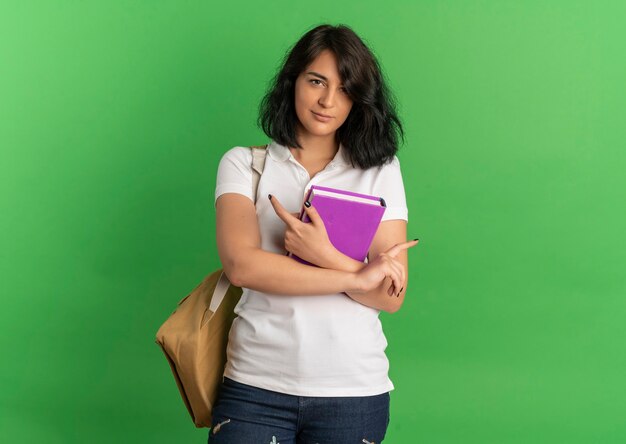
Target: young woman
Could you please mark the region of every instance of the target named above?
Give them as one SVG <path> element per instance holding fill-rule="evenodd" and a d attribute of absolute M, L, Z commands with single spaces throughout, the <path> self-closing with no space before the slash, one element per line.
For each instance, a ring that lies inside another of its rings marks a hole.
<path fill-rule="evenodd" d="M 213 414 L 213 426 L 209 434 L 209 443 L 249 444 L 332 443 L 381 443 L 389 422 L 389 391 L 394 388 L 388 376 L 389 364 L 384 351 L 387 344 L 378 316 L 381 310 L 392 313 L 401 307 L 406 293 L 408 274 L 407 249 L 417 244 L 417 240 L 406 242 L 407 209 L 397 149 L 397 132 L 404 134 L 376 59 L 362 41 L 348 26 L 321 25 L 307 32 L 292 48 L 261 104 L 260 125 L 271 140 L 254 207 L 252 191 L 252 153 L 249 147 L 237 146 L 226 152 L 219 163 L 215 196 L 217 244 L 222 266 L 232 283 L 244 289 L 230 333 L 224 378 Z M 313 222 L 304 224 L 297 217 L 309 187 L 314 184 L 384 197 L 387 207 L 364 264 L 336 251 L 315 208 L 306 201 L 305 210 Z M 288 251 L 319 267 L 307 266 L 285 255 Z"/>

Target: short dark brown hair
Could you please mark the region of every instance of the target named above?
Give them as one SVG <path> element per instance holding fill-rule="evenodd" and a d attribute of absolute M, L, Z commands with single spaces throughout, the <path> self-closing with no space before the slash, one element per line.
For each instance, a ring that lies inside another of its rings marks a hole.
<path fill-rule="evenodd" d="M 354 101 L 351 110 L 346 120 L 337 131 L 336 136 L 343 146 L 353 166 L 365 169 L 374 166 L 380 166 L 392 160 L 398 149 L 398 135 L 404 140 L 404 131 L 396 112 L 393 95 L 386 85 L 382 71 L 376 58 L 358 35 L 349 26 L 322 24 L 306 32 L 287 53 L 282 63 L 282 67 L 273 78 L 267 91 L 260 104 L 257 123 L 268 137 L 285 146 L 301 148 L 296 138 L 297 116 L 295 109 L 295 87 L 296 79 L 323 50 L 332 50 L 337 59 L 339 73 L 347 94 Z"/>

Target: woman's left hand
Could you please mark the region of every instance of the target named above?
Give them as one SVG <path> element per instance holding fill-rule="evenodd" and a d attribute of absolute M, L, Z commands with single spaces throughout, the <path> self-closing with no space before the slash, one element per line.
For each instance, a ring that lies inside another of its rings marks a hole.
<path fill-rule="evenodd" d="M 286 228 L 284 241 L 286 250 L 304 260 L 319 266 L 324 267 L 331 262 L 331 258 L 338 252 L 330 241 L 323 221 L 316 210 L 313 206 L 305 207 L 305 211 L 312 222 L 302 222 L 298 217 L 300 213 L 290 213 L 281 205 L 275 195 L 270 200 L 273 207 L 279 218 L 285 222 Z"/>

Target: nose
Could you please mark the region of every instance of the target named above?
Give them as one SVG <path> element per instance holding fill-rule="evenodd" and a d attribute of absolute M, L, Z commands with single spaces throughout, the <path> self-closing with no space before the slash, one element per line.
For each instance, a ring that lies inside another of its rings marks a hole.
<path fill-rule="evenodd" d="M 319 99 L 319 102 L 323 107 L 328 108 L 332 107 L 334 103 L 336 93 L 336 89 L 326 88 L 323 92 Z"/>

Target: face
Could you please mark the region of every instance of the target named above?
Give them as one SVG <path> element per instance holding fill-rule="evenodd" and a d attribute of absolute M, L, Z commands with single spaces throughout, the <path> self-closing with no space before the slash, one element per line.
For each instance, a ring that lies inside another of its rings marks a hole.
<path fill-rule="evenodd" d="M 324 50 L 318 56 L 297 78 L 295 88 L 295 105 L 296 113 L 300 122 L 299 130 L 318 136 L 325 136 L 333 134 L 344 123 L 350 112 L 353 103 L 343 87 L 338 71 L 336 56 L 330 50 Z M 324 115 L 329 117 L 321 117 L 315 113 Z"/>

